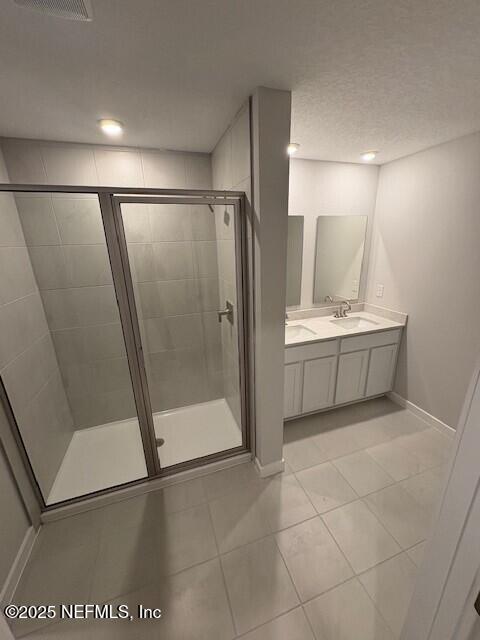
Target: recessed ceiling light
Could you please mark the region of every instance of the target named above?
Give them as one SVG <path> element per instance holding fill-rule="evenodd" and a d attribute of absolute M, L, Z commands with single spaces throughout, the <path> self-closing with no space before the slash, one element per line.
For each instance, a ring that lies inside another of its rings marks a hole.
<path fill-rule="evenodd" d="M 296 153 L 298 150 L 300 146 L 300 144 L 290 142 L 287 147 L 287 151 L 288 155 L 292 155 Z"/>
<path fill-rule="evenodd" d="M 361 154 L 362 161 L 363 160 L 368 162 L 375 159 L 377 154 L 377 151 L 371 150 Z"/>
<path fill-rule="evenodd" d="M 111 119 L 101 119 L 98 123 L 103 132 L 108 135 L 114 137 L 121 135 L 123 132 L 123 124 L 119 121 Z"/>

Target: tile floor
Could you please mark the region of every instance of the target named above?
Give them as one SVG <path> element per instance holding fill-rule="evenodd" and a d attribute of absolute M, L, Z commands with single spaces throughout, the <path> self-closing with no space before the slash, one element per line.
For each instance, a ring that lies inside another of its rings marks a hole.
<path fill-rule="evenodd" d="M 382 399 L 290 422 L 285 425 L 286 473 L 267 480 L 260 480 L 249 463 L 44 526 L 14 597 L 14 603 L 91 603 L 128 604 L 135 614 L 137 604 L 163 609 L 162 620 L 134 621 L 75 621 L 17 624 L 14 629 L 16 637 L 27 636 L 33 640 L 106 640 L 122 638 L 180 640 L 391 640 L 399 636 L 439 496 L 451 440 L 406 411 Z"/>

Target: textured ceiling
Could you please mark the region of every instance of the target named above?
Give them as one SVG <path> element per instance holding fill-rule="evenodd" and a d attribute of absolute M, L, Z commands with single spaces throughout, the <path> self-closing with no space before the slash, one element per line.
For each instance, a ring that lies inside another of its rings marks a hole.
<path fill-rule="evenodd" d="M 94 20 L 90 24 L 49 18 L 14 5 L 13 0 L 0 0 L 0 135 L 98 143 L 106 141 L 95 125 L 99 117 L 116 117 L 126 123 L 123 145 L 210 151 L 235 112 L 257 84 L 293 90 L 292 140 L 301 143 L 300 157 L 356 162 L 364 149 L 379 149 L 378 162 L 384 162 L 480 128 L 480 0 L 93 0 Z"/>

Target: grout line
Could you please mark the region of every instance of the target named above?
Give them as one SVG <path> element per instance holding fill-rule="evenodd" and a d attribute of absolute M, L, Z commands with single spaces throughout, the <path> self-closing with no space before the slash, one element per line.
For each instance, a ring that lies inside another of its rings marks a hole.
<path fill-rule="evenodd" d="M 210 507 L 210 502 L 206 502 L 206 508 L 208 512 L 211 525 L 216 548 L 218 561 L 220 568 L 224 588 L 231 617 L 233 628 L 237 636 L 237 631 L 233 609 L 229 592 L 226 579 L 218 542 L 212 515 Z M 203 485 L 203 478 L 202 483 Z"/>
<path fill-rule="evenodd" d="M 362 589 L 365 593 L 372 604 L 379 617 L 381 618 L 386 626 L 391 632 L 393 637 L 397 639 L 397 635 L 388 623 L 386 619 L 385 619 L 376 603 L 370 595 L 365 587 L 361 581 L 360 581 L 357 576 L 357 581 Z"/>
<path fill-rule="evenodd" d="M 288 609 L 268 620 L 258 625 L 251 628 L 247 631 L 240 635 L 236 635 L 234 640 L 240 640 L 245 637 L 251 633 L 260 629 L 271 623 L 276 620 L 298 609 L 303 608 L 301 602 L 295 606 Z M 315 634 L 313 637 L 315 638 Z"/>

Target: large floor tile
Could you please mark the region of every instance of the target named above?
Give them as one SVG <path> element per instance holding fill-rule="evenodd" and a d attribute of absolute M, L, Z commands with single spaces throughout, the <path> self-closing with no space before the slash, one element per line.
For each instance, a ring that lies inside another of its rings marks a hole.
<path fill-rule="evenodd" d="M 449 461 L 452 444 L 452 440 L 443 435 L 436 429 L 432 427 L 417 433 L 403 436 L 398 439 L 399 444 L 408 452 L 418 458 L 426 467 L 433 467 L 442 465 Z"/>
<path fill-rule="evenodd" d="M 360 418 L 360 420 L 355 423 L 355 440 L 363 448 L 374 446 L 387 441 L 390 441 L 394 436 L 391 426 L 384 418 L 382 415 L 368 419 Z"/>
<path fill-rule="evenodd" d="M 314 437 L 313 441 L 323 454 L 328 460 L 347 455 L 366 447 L 358 437 L 357 424 L 331 428 L 321 433 Z"/>
<path fill-rule="evenodd" d="M 311 438 L 328 429 L 334 426 L 336 411 L 327 411 L 301 417 L 284 423 L 284 442 L 288 443 Z"/>
<path fill-rule="evenodd" d="M 304 521 L 315 516 L 316 512 L 309 498 L 297 479 L 294 475 L 288 476 L 279 475 L 264 481 L 264 485 L 261 492 L 261 509 L 269 524 L 271 532 L 274 532 Z"/>
<path fill-rule="evenodd" d="M 93 579 L 91 595 L 92 602 L 104 602 L 122 594 L 128 593 L 153 582 L 159 576 L 159 567 L 156 551 L 156 530 L 153 522 L 149 522 L 144 528 L 137 526 L 131 526 L 127 528 L 117 527 L 109 527 L 104 532 L 100 541 L 99 551 L 93 572 Z"/>
<path fill-rule="evenodd" d="M 238 465 L 207 475 L 202 479 L 207 498 L 209 500 L 213 500 L 253 481 L 258 480 L 258 473 L 252 463 L 247 463 Z"/>
<path fill-rule="evenodd" d="M 311 438 L 285 443 L 284 446 L 283 453 L 285 460 L 293 471 L 297 471 L 317 465 L 329 459 L 324 452 L 320 451 Z"/>
<path fill-rule="evenodd" d="M 209 504 L 211 515 L 219 550 L 223 553 L 258 539 L 271 533 L 271 527 L 262 506 L 261 492 L 256 483 L 243 486 L 225 496 L 212 501 Z"/>
<path fill-rule="evenodd" d="M 152 526 L 159 514 L 163 513 L 159 499 L 159 492 L 153 492 L 121 500 L 99 510 L 103 513 L 103 531 L 108 535 L 117 530 L 125 531 L 128 529 L 135 529 L 139 531 L 143 531 Z"/>
<path fill-rule="evenodd" d="M 103 527 L 104 519 L 104 509 L 96 509 L 83 513 L 64 518 L 44 524 L 41 528 L 35 544 L 35 549 L 40 548 L 42 553 L 47 554 L 56 554 L 58 551 L 84 545 L 96 545 Z"/>
<path fill-rule="evenodd" d="M 438 505 L 441 499 L 444 481 L 444 474 L 442 468 L 436 468 L 427 471 L 405 480 L 399 484 L 416 499 L 415 500 L 432 514 L 436 511 Z"/>
<path fill-rule="evenodd" d="M 427 541 L 420 543 L 411 548 L 407 550 L 408 555 L 418 568 L 422 563 L 424 555 Z"/>
<path fill-rule="evenodd" d="M 204 486 L 203 478 L 196 478 L 167 487 L 158 493 L 160 494 L 159 499 L 161 506 L 165 513 L 171 513 L 196 506 L 206 502 L 206 494 Z"/>
<path fill-rule="evenodd" d="M 352 571 L 331 535 L 320 518 L 317 517 L 280 532 L 276 534 L 276 541 L 302 602 L 306 601 L 320 594 L 353 576 Z"/>
<path fill-rule="evenodd" d="M 241 640 L 315 640 L 311 629 L 302 608 L 299 607 L 250 632 L 245 635 L 241 636 Z"/>
<path fill-rule="evenodd" d="M 413 592 L 418 569 L 407 554 L 403 553 L 377 566 L 360 576 L 359 579 L 376 605 L 381 614 L 395 634 L 399 636 L 404 622 Z"/>
<path fill-rule="evenodd" d="M 156 543 L 154 551 L 157 560 L 160 575 L 169 575 L 210 559 L 217 555 L 217 547 L 207 504 L 195 507 L 165 516 L 162 521 L 158 524 L 156 536 Z"/>
<path fill-rule="evenodd" d="M 260 480 L 243 486 L 223 497 L 213 501 L 209 504 L 216 536 L 220 552 L 223 553 L 282 529 L 293 525 L 315 516 L 316 512 L 305 492 L 294 475 L 280 475 L 270 479 Z"/>
<path fill-rule="evenodd" d="M 44 553 L 41 547 L 33 551 L 12 599 L 13 603 L 17 605 L 26 604 L 38 605 L 43 604 L 72 603 L 80 603 L 89 602 L 92 582 L 92 576 L 98 552 L 98 546 L 96 543 L 60 549 L 56 554 Z M 50 620 L 15 620 L 12 625 L 17 635 L 28 633 L 50 623 Z"/>
<path fill-rule="evenodd" d="M 357 499 L 357 495 L 352 488 L 338 470 L 334 467 L 332 463 L 329 462 L 298 472 L 296 476 L 303 488 L 304 488 L 318 513 L 323 513 L 330 510 Z"/>
<path fill-rule="evenodd" d="M 339 508 L 326 514 L 322 517 L 332 535 L 350 563 L 356 573 L 362 572 L 391 557 L 401 550 L 397 543 L 362 501 L 358 501 Z"/>
<path fill-rule="evenodd" d="M 402 447 L 396 439 L 367 449 L 367 453 L 386 471 L 397 481 L 403 480 L 428 468 L 425 464 L 421 462 L 418 458 L 411 454 Z"/>
<path fill-rule="evenodd" d="M 357 579 L 353 579 L 318 597 L 305 605 L 305 611 L 314 631 L 317 640 L 393 640 L 394 636 Z"/>
<path fill-rule="evenodd" d="M 363 496 L 393 484 L 393 478 L 364 451 L 360 451 L 344 457 L 336 459 L 333 463 L 354 489 L 358 495 Z"/>
<path fill-rule="evenodd" d="M 121 636 L 113 635 L 99 636 L 99 640 L 114 640 L 118 637 L 148 639 L 164 638 L 170 640 L 210 640 L 215 637 L 224 640 L 231 640 L 235 634 L 221 569 L 218 558 L 162 579 L 155 584 L 122 597 L 111 603 L 128 603 L 130 611 L 135 611 L 139 603 L 147 607 L 153 607 L 162 609 L 162 616 L 161 620 L 139 621 L 129 628 L 130 635 Z M 137 635 L 137 630 L 141 630 L 142 634 Z M 112 632 L 116 629 L 112 626 Z"/>
<path fill-rule="evenodd" d="M 242 634 L 274 618 L 299 604 L 298 598 L 293 584 L 273 538 L 268 537 L 233 551 L 221 558 L 237 633 Z"/>
<path fill-rule="evenodd" d="M 15 633 L 15 638 L 25 637 L 29 640 L 100 640 L 100 635 L 105 631 L 102 627 L 99 621 L 76 619 L 78 620 L 68 620 L 51 624 L 44 627 L 25 636 Z M 126 637 L 119 631 L 117 624 L 115 630 L 117 636 L 111 636 L 121 640 Z M 114 626 L 114 622 L 104 621 L 105 626 Z M 145 640 L 140 633 L 137 640 Z"/>
<path fill-rule="evenodd" d="M 384 418 L 390 425 L 392 434 L 396 437 L 417 433 L 428 429 L 429 425 L 410 411 L 409 410 L 397 407 L 397 410 L 385 413 Z"/>
<path fill-rule="evenodd" d="M 398 543 L 405 549 L 410 547 L 426 539 L 430 532 L 431 514 L 426 511 L 404 488 L 397 484 L 370 495 L 365 499 L 369 507 L 375 514 Z"/>

